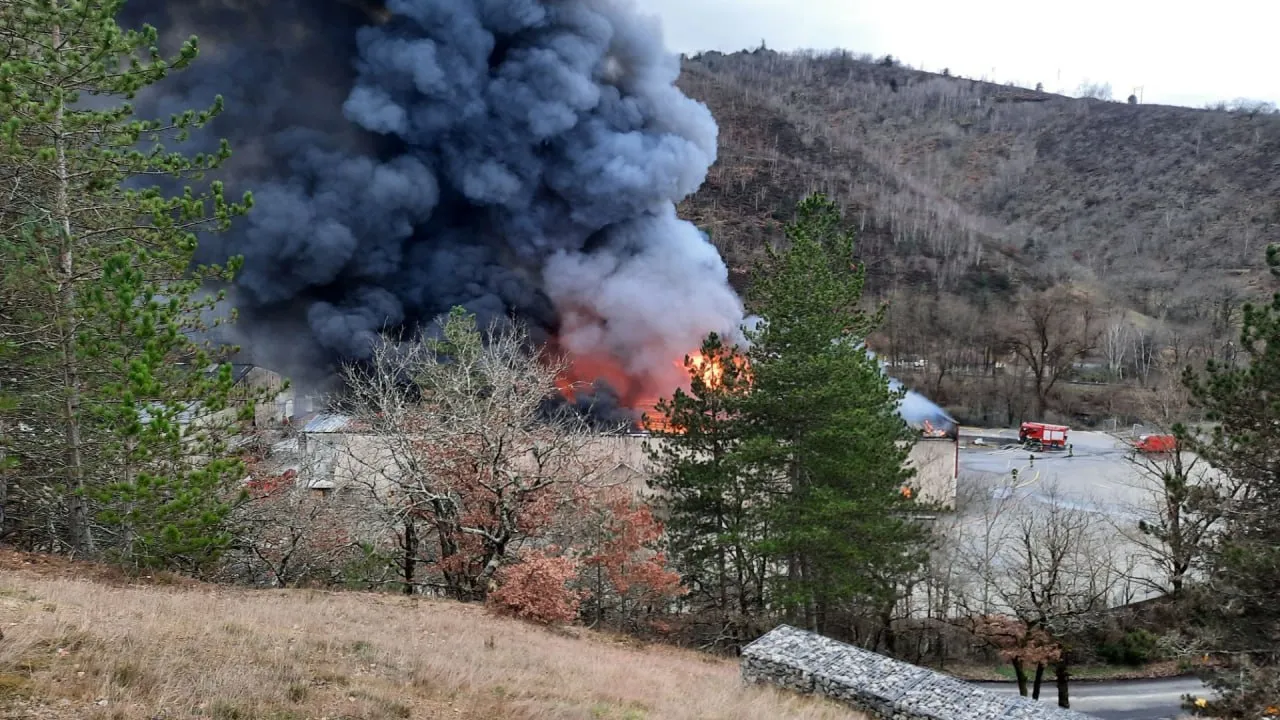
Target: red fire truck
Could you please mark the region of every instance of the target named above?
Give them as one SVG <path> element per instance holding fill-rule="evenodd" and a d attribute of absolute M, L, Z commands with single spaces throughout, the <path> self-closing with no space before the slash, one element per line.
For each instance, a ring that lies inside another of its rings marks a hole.
<path fill-rule="evenodd" d="M 1168 434 L 1152 434 L 1150 435 L 1142 435 L 1134 444 L 1135 450 L 1142 453 L 1154 454 L 1171 453 L 1175 451 L 1177 444 L 1175 436 Z"/>
<path fill-rule="evenodd" d="M 1052 450 L 1062 450 L 1066 449 L 1069 427 L 1065 426 L 1031 422 L 1025 422 L 1020 426 L 1019 436 L 1020 443 L 1033 449 Z"/>

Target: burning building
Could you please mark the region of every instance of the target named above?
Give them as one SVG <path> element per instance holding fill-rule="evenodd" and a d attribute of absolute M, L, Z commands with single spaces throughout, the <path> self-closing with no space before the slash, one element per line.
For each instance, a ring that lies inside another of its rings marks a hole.
<path fill-rule="evenodd" d="M 300 419 L 297 425 L 298 434 L 291 447 L 298 458 L 284 461 L 297 464 L 309 456 L 314 466 L 328 468 L 329 476 L 318 479 L 328 486 L 339 487 L 389 482 L 405 465 L 394 461 L 395 440 L 385 441 L 392 437 L 345 416 L 322 413 Z M 911 415 L 921 438 L 913 444 L 907 462 L 917 471 L 910 491 L 912 497 L 932 505 L 954 509 L 958 471 L 958 445 L 955 422 L 939 408 L 921 397 L 908 394 L 903 401 L 902 413 Z M 640 496 L 648 493 L 648 480 L 656 473 L 644 445 L 666 442 L 643 431 L 626 433 L 603 433 L 581 436 L 572 453 L 578 460 L 574 468 L 586 472 L 589 476 L 632 487 Z M 723 358 L 694 354 L 686 360 L 705 386 L 715 388 L 726 374 Z M 650 417 L 647 425 L 671 433 L 681 432 L 681 428 L 667 419 Z M 740 386 L 744 392 L 750 392 L 751 370 L 745 359 L 738 357 L 748 385 Z M 573 388 L 561 385 L 560 391 L 572 397 Z"/>
<path fill-rule="evenodd" d="M 708 109 L 676 88 L 680 58 L 666 51 L 658 23 L 625 0 L 135 0 L 124 6 L 123 25 L 155 25 L 171 51 L 189 35 L 199 36 L 200 56 L 192 65 L 142 92 L 134 102 L 140 115 L 164 118 L 223 98 L 225 110 L 185 147 L 191 151 L 212 150 L 226 137 L 235 154 L 219 172 L 230 196 L 252 189 L 256 207 L 229 232 L 201 238 L 198 261 L 217 262 L 239 255 L 245 263 L 229 294 L 240 316 L 226 339 L 248 349 L 248 361 L 282 372 L 302 391 L 323 388 L 338 363 L 366 358 L 380 335 L 431 332 L 434 321 L 456 305 L 475 313 L 480 323 L 520 321 L 536 340 L 572 355 L 577 380 L 573 400 L 606 417 L 614 410 L 643 408 L 684 381 L 679 359 L 712 331 L 738 340 L 745 313 L 721 257 L 702 231 L 676 216 L 676 204 L 699 188 L 716 157 L 718 129 Z"/>
<path fill-rule="evenodd" d="M 277 443 L 274 449 L 273 464 L 279 468 L 309 468 L 316 475 L 305 478 L 309 487 L 338 488 L 384 483 L 397 472 L 384 444 L 357 429 L 352 419 L 339 415 L 319 413 L 308 416 L 299 424 L 296 437 Z M 640 497 L 648 496 L 652 492 L 647 483 L 655 470 L 644 447 L 646 442 L 662 442 L 644 433 L 598 435 L 580 451 L 586 456 L 583 464 L 597 468 L 606 482 L 631 487 Z M 912 448 L 908 462 L 917 471 L 913 482 L 915 499 L 946 509 L 954 509 L 957 492 L 958 460 L 958 442 L 948 438 L 919 440 Z"/>

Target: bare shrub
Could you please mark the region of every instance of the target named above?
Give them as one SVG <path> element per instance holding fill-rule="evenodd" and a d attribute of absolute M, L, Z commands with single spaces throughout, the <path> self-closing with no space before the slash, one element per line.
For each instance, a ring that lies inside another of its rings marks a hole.
<path fill-rule="evenodd" d="M 361 436 L 346 449 L 359 483 L 404 525 L 405 585 L 434 587 L 457 599 L 483 600 L 498 570 L 524 546 L 536 543 L 547 531 L 556 512 L 597 479 L 604 459 L 589 450 L 594 434 L 578 414 L 548 405 L 564 363 L 530 349 L 526 334 L 519 326 L 493 326 L 483 337 L 469 316 L 456 311 L 443 326 L 440 339 L 377 347 L 368 364 L 346 368 L 347 395 L 343 407 L 356 422 Z M 418 559 L 428 574 L 418 578 Z"/>

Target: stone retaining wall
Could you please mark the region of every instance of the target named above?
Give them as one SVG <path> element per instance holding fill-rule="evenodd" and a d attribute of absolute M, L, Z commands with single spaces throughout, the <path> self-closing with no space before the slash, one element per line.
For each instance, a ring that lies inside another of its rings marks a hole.
<path fill-rule="evenodd" d="M 895 660 L 809 632 L 782 625 L 743 648 L 741 664 L 742 676 L 746 682 L 775 684 L 798 692 L 819 694 L 835 699 L 882 720 L 1090 720 L 1088 715 L 1060 708 L 1050 702 L 1038 702 L 1017 696 L 1001 695 L 931 670 Z"/>

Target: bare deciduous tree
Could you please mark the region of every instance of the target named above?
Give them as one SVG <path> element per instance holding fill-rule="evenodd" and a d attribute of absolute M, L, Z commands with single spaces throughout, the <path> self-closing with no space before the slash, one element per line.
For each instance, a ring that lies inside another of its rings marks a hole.
<path fill-rule="evenodd" d="M 981 518 L 963 528 L 957 541 L 970 582 L 959 592 L 970 630 L 1000 650 L 1013 665 L 1021 693 L 1037 696 L 1046 665 L 1052 665 L 1057 684 L 1059 706 L 1069 707 L 1068 684 L 1074 638 L 1100 619 L 1101 613 L 1123 598 L 1125 574 L 1124 565 L 1111 544 L 1104 518 L 1081 508 L 1064 496 L 1054 483 L 1035 477 L 1019 479 L 1016 475 L 997 485 Z M 1036 669 L 1033 685 L 1028 689 L 1027 663 Z"/>
<path fill-rule="evenodd" d="M 1112 86 L 1108 83 L 1091 82 L 1086 79 L 1079 84 L 1076 91 L 1077 98 L 1085 98 L 1108 101 L 1112 100 Z"/>
<path fill-rule="evenodd" d="M 1158 343 L 1156 336 L 1151 332 L 1136 330 L 1130 334 L 1130 354 L 1136 378 L 1143 387 L 1147 387 L 1156 368 L 1159 356 Z"/>
<path fill-rule="evenodd" d="M 486 597 L 498 569 L 524 545 L 538 540 L 557 511 L 598 476 L 604 459 L 591 449 L 593 434 L 583 419 L 571 410 L 548 404 L 563 364 L 531 350 L 521 327 L 495 325 L 482 337 L 471 317 L 456 310 L 443 326 L 440 339 L 377 347 L 368 364 L 346 368 L 347 410 L 363 434 L 346 448 L 354 470 L 372 494 L 393 509 L 403 524 L 404 575 L 407 588 L 418 584 L 415 563 L 425 558 L 434 576 L 426 583 L 462 600 Z"/>
<path fill-rule="evenodd" d="M 1044 292 L 1024 295 L 1017 303 L 1015 322 L 1007 337 L 1008 346 L 1029 368 L 1034 384 L 1037 415 L 1043 417 L 1048 406 L 1050 394 L 1059 381 L 1070 374 L 1076 362 L 1082 359 L 1096 346 L 1097 336 L 1094 326 L 1092 305 L 1086 298 L 1060 290 L 1052 290 Z"/>
<path fill-rule="evenodd" d="M 1102 349 L 1109 377 L 1114 380 L 1123 380 L 1126 360 L 1131 348 L 1130 338 L 1133 334 L 1132 329 L 1122 314 L 1118 314 L 1109 321 L 1102 335 Z"/>
<path fill-rule="evenodd" d="M 334 492 L 326 459 L 301 447 L 299 452 L 281 467 L 269 468 L 265 462 L 251 463 L 246 499 L 235 508 L 233 523 L 238 530 L 231 569 L 237 580 L 280 587 L 309 583 L 330 584 L 340 579 L 343 570 L 362 556 L 363 548 L 385 533 L 385 528 L 357 487 L 347 488 L 341 493 Z"/>
<path fill-rule="evenodd" d="M 1212 468 L 1198 456 L 1184 451 L 1154 454 L 1136 453 L 1130 458 L 1137 470 L 1135 484 L 1145 497 L 1139 506 L 1128 508 L 1127 516 L 1136 516 L 1139 521 L 1118 528 L 1157 572 L 1137 574 L 1135 581 L 1153 591 L 1174 598 L 1181 597 L 1189 577 L 1203 558 L 1215 526 L 1222 519 L 1227 499 L 1237 496 L 1243 489 L 1238 481 Z"/>
<path fill-rule="evenodd" d="M 1141 395 L 1139 409 L 1147 419 L 1158 427 L 1171 428 L 1174 423 L 1185 419 L 1190 408 L 1190 396 L 1181 379 L 1181 369 L 1171 350 L 1166 349 L 1165 353 L 1156 360 L 1153 378 Z"/>
<path fill-rule="evenodd" d="M 1021 508 L 1005 547 L 1003 567 L 1005 598 L 1016 617 L 1032 630 L 1043 630 L 1059 647 L 1060 652 L 1054 664 L 1059 706 L 1069 707 L 1069 682 L 1073 639 L 1116 601 L 1125 575 L 1101 516 L 1075 507 L 1052 485 L 1045 489 L 1043 505 Z"/>

